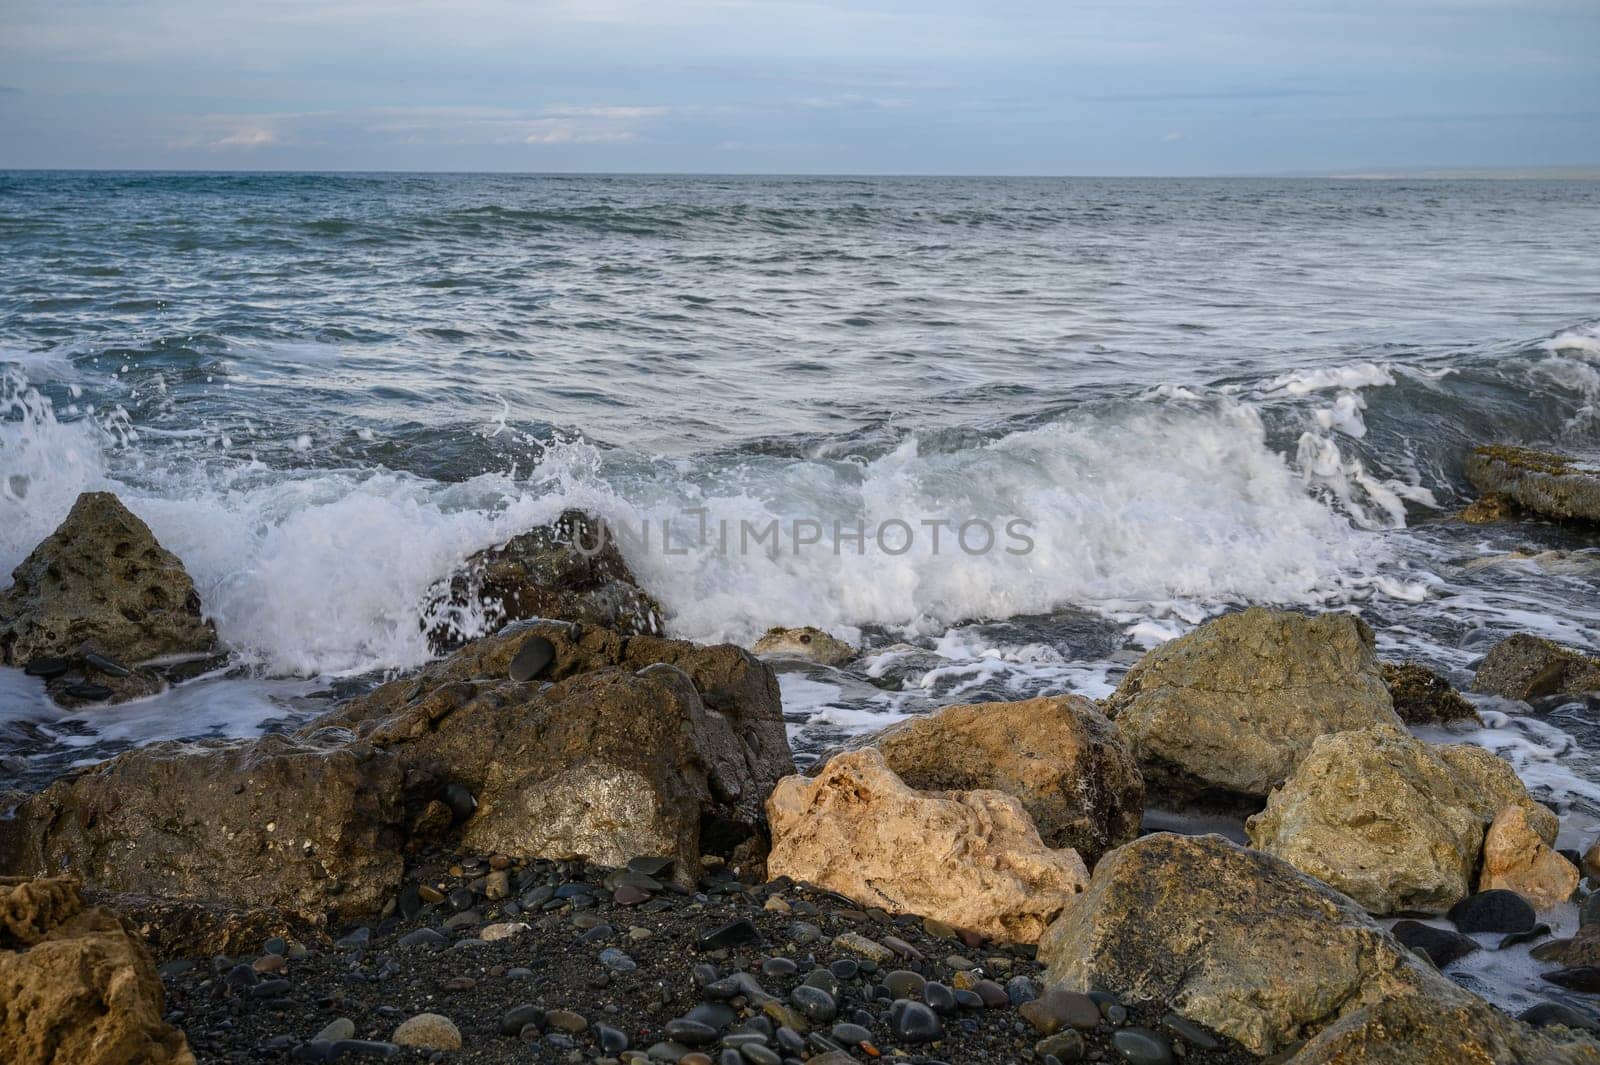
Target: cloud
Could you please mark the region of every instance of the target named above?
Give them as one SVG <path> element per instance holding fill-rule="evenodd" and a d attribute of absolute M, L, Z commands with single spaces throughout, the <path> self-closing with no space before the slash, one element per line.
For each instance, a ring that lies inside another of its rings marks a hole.
<path fill-rule="evenodd" d="M 1176 142 L 1185 139 L 1185 134 L 1178 131 L 1170 131 L 1162 139 L 1165 143 Z"/>
<path fill-rule="evenodd" d="M 833 95 L 802 98 L 794 101 L 797 106 L 810 110 L 895 110 L 910 106 L 911 100 L 895 97 L 872 97 L 856 93 L 844 93 Z"/>
<path fill-rule="evenodd" d="M 1206 101 L 1258 100 L 1306 98 L 1310 99 L 1354 97 L 1361 94 L 1352 91 L 1310 88 L 1278 88 L 1262 87 L 1150 93 L 1118 93 L 1083 96 L 1078 98 L 1085 102 L 1108 103 L 1132 103 Z"/>
<path fill-rule="evenodd" d="M 256 127 L 241 127 L 211 142 L 210 147 L 214 149 L 243 148 L 257 148 L 278 143 L 278 134 L 273 130 L 258 126 Z"/>

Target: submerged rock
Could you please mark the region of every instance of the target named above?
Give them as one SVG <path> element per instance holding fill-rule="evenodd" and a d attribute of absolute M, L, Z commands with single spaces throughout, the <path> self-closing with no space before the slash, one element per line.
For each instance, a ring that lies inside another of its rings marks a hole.
<path fill-rule="evenodd" d="M 1478 882 L 1478 890 L 1508 889 L 1525 898 L 1538 910 L 1548 910 L 1571 898 L 1579 883 L 1580 875 L 1577 867 L 1560 854 L 1530 825 L 1526 811 L 1522 806 L 1512 805 L 1501 809 L 1491 825 L 1484 840 L 1482 869 Z"/>
<path fill-rule="evenodd" d="M 1246 827 L 1252 846 L 1280 858 L 1346 894 L 1373 913 L 1442 912 L 1470 893 L 1487 826 L 1505 806 L 1516 805 L 1544 839 L 1553 842 L 1558 825 L 1555 815 L 1531 799 L 1510 765 L 1482 748 L 1468 744 L 1431 746 L 1393 725 L 1320 737 L 1288 780 L 1269 797 L 1266 809 L 1248 820 Z"/>
<path fill-rule="evenodd" d="M 857 655 L 855 648 L 815 627 L 807 626 L 796 628 L 771 627 L 755 644 L 753 650 L 758 656 L 807 660 L 835 667 L 851 660 Z"/>
<path fill-rule="evenodd" d="M 114 913 L 101 907 L 85 908 L 75 880 L 58 877 L 35 880 L 0 878 L 0 1054 L 9 1065 L 195 1065 L 185 1036 L 163 1020 L 163 988 L 149 952 Z"/>
<path fill-rule="evenodd" d="M 708 647 L 647 636 L 629 637 L 598 627 L 539 622 L 474 642 L 418 675 L 381 686 L 305 726 L 303 735 L 339 727 L 396 755 L 412 786 L 407 800 L 418 809 L 452 795 L 469 801 L 455 803 L 462 843 L 488 852 L 545 857 L 577 857 L 617 866 L 644 855 L 677 858 L 680 876 L 693 878 L 704 852 L 749 860 L 765 849 L 764 800 L 778 779 L 794 771 L 774 673 L 747 651 L 728 645 Z M 510 667 L 530 641 L 539 641 L 543 664 L 535 681 L 510 680 Z"/>
<path fill-rule="evenodd" d="M 1600 521 L 1600 466 L 1592 456 L 1551 452 L 1510 445 L 1490 445 L 1477 447 L 1466 457 L 1465 470 L 1467 477 L 1481 493 L 1506 497 L 1519 506 L 1547 518 L 1566 520 Z"/>
<path fill-rule="evenodd" d="M 1600 691 L 1600 659 L 1584 655 L 1552 641 L 1526 634 L 1517 634 L 1494 645 L 1480 663 L 1475 674 L 1472 691 L 1527 702 L 1545 696 Z"/>
<path fill-rule="evenodd" d="M 767 864 L 770 876 L 789 876 L 845 895 L 864 906 L 877 906 L 894 913 L 913 913 L 1006 941 L 1033 942 L 1068 901 L 1088 883 L 1088 872 L 1076 851 L 1048 849 L 1019 801 L 998 791 L 920 792 L 909 787 L 887 766 L 880 751 L 868 748 L 834 757 L 815 779 L 795 775 L 782 780 L 766 804 L 774 840 Z"/>
<path fill-rule="evenodd" d="M 1045 845 L 1054 848 L 1071 847 L 1091 866 L 1106 850 L 1131 840 L 1139 834 L 1144 802 L 1143 780 L 1136 763 L 1116 727 L 1087 698 L 1065 695 L 1014 702 L 953 706 L 891 726 L 866 740 L 881 752 L 888 766 L 910 787 L 925 791 L 997 790 L 1016 797 L 1031 816 Z"/>
<path fill-rule="evenodd" d="M 1397 715 L 1408 725 L 1444 724 L 1459 721 L 1482 724 L 1471 703 L 1462 696 L 1440 675 L 1416 663 L 1408 661 L 1400 664 L 1386 663 L 1382 664 L 1382 676 L 1390 692 Z"/>
<path fill-rule="evenodd" d="M 1039 959 L 1049 965 L 1048 978 L 1061 987 L 1110 991 L 1126 1002 L 1166 1002 L 1181 1016 L 1235 1039 L 1257 1054 L 1272 1054 L 1345 1017 L 1384 1001 L 1415 998 L 1431 1009 L 1467 1007 L 1476 1001 L 1381 929 L 1349 899 L 1274 857 L 1243 848 L 1217 836 L 1193 837 L 1158 832 L 1113 851 L 1101 860 L 1087 892 L 1071 899 L 1039 944 Z"/>
<path fill-rule="evenodd" d="M 214 900 L 339 920 L 376 909 L 398 884 L 401 876 L 401 767 L 394 755 L 336 736 L 308 741 L 272 734 L 255 741 L 166 742 L 131 751 L 61 780 L 23 802 L 10 820 L 0 820 L 0 867 L 41 876 L 67 870 L 105 891 L 134 893 L 167 899 Z"/>
<path fill-rule="evenodd" d="M 1319 736 L 1381 724 L 1400 725 L 1374 651 L 1372 630 L 1352 614 L 1330 614 L 1314 617 L 1253 607 L 1212 621 L 1150 652 L 1134 666 L 1104 705 L 1137 757 L 1150 791 L 1182 799 L 1209 795 L 1262 797 L 1289 774 Z"/>
<path fill-rule="evenodd" d="M 439 655 L 458 648 L 472 636 L 495 633 L 505 624 L 525 619 L 544 618 L 594 624 L 628 634 L 660 632 L 660 605 L 640 587 L 603 523 L 576 509 L 563 512 L 557 519 L 469 557 L 455 575 L 431 588 L 420 617 L 432 651 Z"/>
<path fill-rule="evenodd" d="M 14 569 L 12 586 L 0 593 L 0 662 L 45 678 L 52 697 L 68 705 L 116 701 L 148 695 L 162 689 L 167 674 L 182 675 L 184 664 L 195 670 L 222 653 L 214 628 L 202 615 L 199 597 L 179 558 L 159 545 L 149 528 L 111 493 L 91 492 L 80 495 L 65 520 Z"/>

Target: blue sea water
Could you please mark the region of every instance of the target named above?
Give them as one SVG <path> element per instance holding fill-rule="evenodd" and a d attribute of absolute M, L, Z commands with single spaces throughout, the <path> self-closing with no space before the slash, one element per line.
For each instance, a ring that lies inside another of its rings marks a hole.
<path fill-rule="evenodd" d="M 1466 685 L 1474 659 L 1517 630 L 1600 648 L 1593 538 L 1539 523 L 1468 527 L 1450 518 L 1469 498 L 1461 460 L 1472 444 L 1503 440 L 1591 447 L 1600 433 L 1600 183 L 1547 181 L 1103 180 L 0 172 L 0 572 L 9 571 L 88 488 L 115 489 L 188 564 L 237 668 L 152 701 L 75 717 L 50 708 L 31 681 L 0 669 L 0 754 L 21 780 L 159 736 L 255 733 L 427 657 L 417 615 L 428 587 L 470 553 L 578 505 L 629 528 L 779 522 L 781 551 L 633 543 L 628 558 L 681 637 L 749 642 L 770 624 L 818 624 L 875 652 L 858 666 L 785 672 L 785 706 L 801 751 L 932 705 L 1072 690 L 1103 696 L 1141 650 L 1244 602 L 1359 611 L 1374 625 L 1385 657 L 1417 657 Z M 1467 737 L 1500 749 L 1582 835 L 1600 814 L 1600 734 L 1581 705 L 1542 714 L 1485 702 L 1493 726 Z M 1024 521 L 1033 550 L 973 552 L 919 535 L 907 551 L 792 544 L 795 530 Z"/>

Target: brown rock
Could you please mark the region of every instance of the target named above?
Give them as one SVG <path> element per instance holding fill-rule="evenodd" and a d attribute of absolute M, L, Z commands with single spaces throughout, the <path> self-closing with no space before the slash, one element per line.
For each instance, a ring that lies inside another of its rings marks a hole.
<path fill-rule="evenodd" d="M 422 624 L 434 653 L 443 654 L 460 646 L 470 637 L 494 633 L 509 622 L 538 618 L 588 623 L 630 634 L 661 631 L 660 606 L 639 585 L 603 523 L 580 510 L 567 510 L 549 525 L 538 527 L 468 558 L 456 575 L 432 588 L 422 611 Z"/>
<path fill-rule="evenodd" d="M 1352 1012 L 1386 999 L 1419 996 L 1450 1002 L 1471 998 L 1392 938 L 1348 898 L 1273 857 L 1238 846 L 1218 836 L 1184 836 L 1158 832 L 1108 853 L 1100 862 L 1087 892 L 1070 899 L 1040 942 L 1039 955 L 1051 984 L 1077 989 L 1104 989 L 1132 1003 L 1154 1002 L 1236 1040 L 1257 1054 L 1272 1054 Z"/>
<path fill-rule="evenodd" d="M 1045 845 L 1054 848 L 1071 847 L 1091 866 L 1106 851 L 1138 836 L 1144 801 L 1143 779 L 1132 755 L 1115 727 L 1087 698 L 1065 695 L 1017 702 L 954 706 L 897 724 L 867 739 L 883 754 L 886 764 L 910 787 L 925 791 L 999 790 L 1018 799 L 1031 816 Z"/>
<path fill-rule="evenodd" d="M 1508 445 L 1490 445 L 1476 448 L 1466 458 L 1465 471 L 1469 480 L 1482 494 L 1504 496 L 1519 506 L 1545 517 L 1560 520 L 1600 521 L 1600 467 L 1591 454 L 1566 454 Z"/>
<path fill-rule="evenodd" d="M 92 897 L 114 909 L 144 942 L 159 963 L 178 958 L 202 958 L 223 955 L 234 957 L 259 952 L 266 940 L 274 936 L 315 946 L 327 942 L 325 914 L 285 914 L 272 909 L 235 907 L 225 903 L 161 898 L 127 893 Z"/>
<path fill-rule="evenodd" d="M 1254 608 L 1214 620 L 1148 653 L 1132 668 L 1104 706 L 1139 761 L 1149 790 L 1174 798 L 1264 796 L 1289 773 L 1319 736 L 1379 724 L 1400 724 L 1380 671 L 1370 628 L 1352 614 L 1328 614 L 1310 618 L 1293 613 Z"/>
<path fill-rule="evenodd" d="M 1489 493 L 1474 501 L 1461 511 L 1460 516 L 1461 520 L 1469 524 L 1487 524 L 1510 520 L 1516 516 L 1516 507 L 1509 497 L 1496 493 Z"/>
<path fill-rule="evenodd" d="M 134 698 L 160 690 L 165 674 L 183 675 L 174 659 L 187 660 L 190 666 L 213 659 L 222 651 L 211 623 L 202 617 L 199 597 L 181 562 L 157 542 L 148 527 L 111 493 L 95 492 L 81 494 L 63 523 L 14 569 L 12 586 L 0 595 L 0 664 L 21 668 L 39 659 L 67 658 L 71 671 L 48 685 L 53 697 L 69 705 Z M 75 696 L 70 689 L 84 681 L 111 692 L 107 697 Z M 159 670 L 151 661 L 162 660 Z"/>
<path fill-rule="evenodd" d="M 214 900 L 235 906 L 350 919 L 377 908 L 401 881 L 401 771 L 394 756 L 334 735 L 306 742 L 272 734 L 254 742 L 169 742 L 131 751 L 59 781 L 25 801 L 10 820 L 0 820 L 0 867 L 43 875 L 65 869 L 106 891 L 135 893 L 165 899 Z"/>
<path fill-rule="evenodd" d="M 815 627 L 807 626 L 796 628 L 775 627 L 770 629 L 755 643 L 753 650 L 758 656 L 807 660 L 830 666 L 840 665 L 856 657 L 856 649 Z"/>
<path fill-rule="evenodd" d="M 1399 664 L 1385 662 L 1382 666 L 1383 679 L 1391 694 L 1396 714 L 1408 725 L 1440 724 L 1463 721 L 1481 725 L 1481 721 L 1471 703 L 1459 694 L 1442 676 L 1416 663 L 1407 661 Z"/>
<path fill-rule="evenodd" d="M 163 989 L 149 954 L 115 914 L 103 908 L 84 908 L 75 882 L 67 878 L 28 881 L 0 877 L 0 1050 L 7 1065 L 195 1065 L 184 1035 L 163 1021 Z"/>
<path fill-rule="evenodd" d="M 1487 825 L 1504 805 L 1518 805 L 1551 841 L 1559 825 L 1554 815 L 1529 797 L 1509 764 L 1476 745 L 1429 745 L 1393 725 L 1320 737 L 1288 780 L 1270 796 L 1265 811 L 1250 818 L 1246 826 L 1252 846 L 1282 859 L 1350 896 L 1371 912 L 1383 914 L 1407 911 L 1442 912 L 1471 891 Z"/>
<path fill-rule="evenodd" d="M 795 776 L 781 780 L 766 805 L 774 839 L 768 862 L 769 874 L 803 880 L 889 912 L 921 914 L 998 939 L 1034 943 L 1050 920 L 1088 881 L 1088 873 L 1076 851 L 1047 849 L 1019 801 L 998 791 L 917 792 L 891 772 L 879 751 L 869 748 L 835 757 L 815 779 Z"/>
<path fill-rule="evenodd" d="M 1526 809 L 1511 804 L 1497 814 L 1488 831 L 1483 846 L 1483 866 L 1478 883 L 1479 892 L 1503 887 L 1520 894 L 1539 910 L 1548 910 L 1569 899 L 1576 889 L 1580 878 L 1578 869 L 1549 845 L 1529 824 Z"/>
<path fill-rule="evenodd" d="M 697 876 L 701 854 L 713 853 L 749 866 L 765 851 L 764 799 L 778 779 L 793 770 L 774 673 L 750 653 L 732 646 L 711 647 L 557 623 L 538 623 L 474 642 L 417 676 L 386 684 L 305 727 L 305 735 L 337 726 L 395 754 L 409 779 L 424 786 L 417 804 L 433 800 L 446 784 L 462 785 L 477 798 L 477 808 L 460 827 L 462 845 L 482 851 L 559 858 L 581 856 L 601 864 L 618 865 L 644 855 L 675 857 L 680 877 Z M 549 640 L 554 659 L 535 682 L 506 680 L 510 663 L 527 640 Z"/>
<path fill-rule="evenodd" d="M 1500 642 L 1491 648 L 1477 668 L 1472 688 L 1476 692 L 1525 701 L 1552 695 L 1581 693 L 1600 689 L 1600 659 L 1584 655 L 1548 640 L 1525 634 L 1518 634 Z"/>

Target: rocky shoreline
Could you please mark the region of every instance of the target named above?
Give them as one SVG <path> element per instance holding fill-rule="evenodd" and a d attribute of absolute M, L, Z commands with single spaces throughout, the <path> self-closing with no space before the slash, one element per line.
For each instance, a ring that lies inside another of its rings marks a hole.
<path fill-rule="evenodd" d="M 69 773 L 36 793 L 5 799 L 0 844 L 0 1041 L 24 1064 L 366 1060 L 746 1063 L 965 1062 L 1419 1062 L 1600 1062 L 1600 1019 L 1581 999 L 1600 990 L 1600 857 L 1556 850 L 1560 816 L 1532 798 L 1509 764 L 1477 745 L 1424 743 L 1406 725 L 1477 722 L 1470 703 L 1418 665 L 1379 662 L 1373 632 L 1356 617 L 1250 609 L 1213 620 L 1145 655 L 1103 704 L 1073 696 L 952 707 L 893 727 L 796 772 L 770 656 L 845 661 L 853 650 L 816 629 L 773 630 L 751 650 L 661 638 L 658 608 L 617 558 L 577 551 L 587 517 L 574 513 L 474 558 L 419 606 L 419 622 L 443 657 L 287 731 L 248 741 L 160 742 Z M 192 664 L 225 655 L 180 564 L 113 495 L 86 494 L 0 592 L 0 661 L 43 678 L 53 698 L 84 711 L 182 682 Z M 1473 688 L 1523 701 L 1596 687 L 1600 661 L 1544 641 L 1518 636 L 1491 651 Z M 1548 964 L 1552 999 L 1513 1019 L 1450 980 L 1448 967 L 1487 938 Z M 1247 816 L 1248 844 L 1145 830 L 1143 814 L 1150 807 L 1229 808 Z M 1553 941 L 1541 912 L 1583 899 L 1579 935 Z M 488 619 L 494 634 L 466 640 L 474 619 Z"/>

